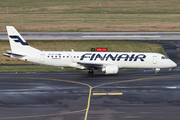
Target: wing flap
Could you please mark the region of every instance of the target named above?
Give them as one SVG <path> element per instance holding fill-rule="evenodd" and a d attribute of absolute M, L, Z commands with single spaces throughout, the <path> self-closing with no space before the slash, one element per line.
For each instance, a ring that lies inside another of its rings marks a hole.
<path fill-rule="evenodd" d="M 83 62 L 77 62 L 77 64 L 79 64 L 83 66 L 88 69 L 92 69 L 90 68 L 96 69 L 100 69 L 104 67 L 102 66 L 106 65 L 101 63 L 97 63 Z"/>

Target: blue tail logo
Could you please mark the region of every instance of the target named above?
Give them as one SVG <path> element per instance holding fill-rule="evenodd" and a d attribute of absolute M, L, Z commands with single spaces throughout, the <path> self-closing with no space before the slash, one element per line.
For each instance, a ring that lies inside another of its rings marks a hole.
<path fill-rule="evenodd" d="M 13 39 L 14 39 L 15 42 L 19 42 L 23 45 L 28 45 L 28 43 L 27 42 L 23 42 L 21 38 L 18 36 L 8 36 Z"/>

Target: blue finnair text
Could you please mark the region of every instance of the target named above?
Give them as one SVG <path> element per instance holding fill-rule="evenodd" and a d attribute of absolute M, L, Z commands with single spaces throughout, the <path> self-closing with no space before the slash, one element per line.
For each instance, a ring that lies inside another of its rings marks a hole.
<path fill-rule="evenodd" d="M 144 60 L 146 57 L 146 55 L 142 54 L 134 55 L 136 54 L 127 55 L 129 54 L 113 54 L 115 55 L 109 54 L 105 54 L 103 55 L 99 54 L 85 53 L 87 54 L 83 54 L 80 60 L 88 59 L 92 61 L 100 60 L 103 61 L 111 60 L 114 61 L 123 61 L 121 60 L 126 61 L 138 61 L 136 60 L 144 61 Z"/>

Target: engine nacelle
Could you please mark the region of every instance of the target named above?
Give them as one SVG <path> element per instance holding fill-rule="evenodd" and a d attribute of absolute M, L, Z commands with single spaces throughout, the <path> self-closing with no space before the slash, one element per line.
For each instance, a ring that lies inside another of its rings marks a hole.
<path fill-rule="evenodd" d="M 119 67 L 115 65 L 109 65 L 105 67 L 103 69 L 102 67 L 102 72 L 105 72 L 105 74 L 117 74 L 119 71 Z"/>

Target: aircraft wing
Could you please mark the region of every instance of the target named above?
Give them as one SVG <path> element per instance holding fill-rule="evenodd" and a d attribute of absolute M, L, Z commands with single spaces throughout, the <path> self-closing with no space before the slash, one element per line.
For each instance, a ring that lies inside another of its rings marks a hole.
<path fill-rule="evenodd" d="M 103 68 L 103 66 L 107 65 L 102 63 L 97 63 L 83 62 L 77 62 L 77 64 L 79 64 L 83 66 L 88 69 L 96 69 L 94 70 L 99 69 Z"/>

